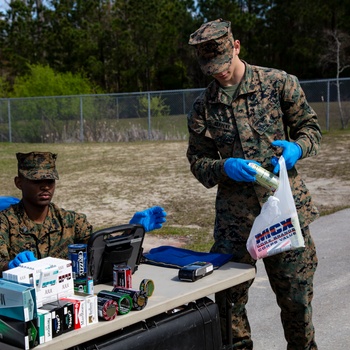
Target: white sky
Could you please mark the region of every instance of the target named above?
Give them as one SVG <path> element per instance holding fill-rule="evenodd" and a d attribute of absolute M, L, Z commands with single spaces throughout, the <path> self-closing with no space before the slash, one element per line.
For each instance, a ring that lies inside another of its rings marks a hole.
<path fill-rule="evenodd" d="M 0 0 L 0 10 L 3 10 L 7 8 L 7 1 L 3 0 Z"/>

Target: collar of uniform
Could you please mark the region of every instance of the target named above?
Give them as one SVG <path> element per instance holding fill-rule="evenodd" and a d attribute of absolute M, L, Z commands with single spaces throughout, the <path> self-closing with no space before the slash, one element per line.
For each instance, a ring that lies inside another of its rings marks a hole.
<path fill-rule="evenodd" d="M 209 84 L 207 91 L 207 94 L 208 102 L 213 104 L 218 103 L 224 104 L 229 106 L 232 102 L 232 98 L 227 94 L 225 93 L 224 89 L 221 88 L 219 83 L 215 80 Z"/>
<path fill-rule="evenodd" d="M 239 94 L 247 94 L 253 92 L 259 88 L 257 84 L 254 83 L 254 73 L 251 65 L 246 62 L 243 59 L 242 61 L 245 65 L 245 73 L 242 80 L 240 85 Z"/>
<path fill-rule="evenodd" d="M 25 211 L 24 206 L 22 200 L 18 203 L 19 207 L 18 208 L 21 214 L 19 215 L 22 218 L 20 226 L 20 230 L 22 234 L 33 234 L 39 238 L 40 238 L 40 232 L 37 232 L 37 225 L 41 225 L 36 223 L 30 219 Z M 52 221 L 52 209 L 53 203 L 50 203 L 48 212 L 47 216 L 42 224 L 41 223 L 42 227 L 46 227 L 48 226 L 48 222 Z"/>
<path fill-rule="evenodd" d="M 253 75 L 254 75 L 253 71 L 252 66 L 243 60 L 242 61 L 245 65 L 245 72 L 237 91 L 236 98 L 241 95 L 248 94 L 253 92 L 258 89 L 258 85 L 254 83 Z M 225 92 L 221 87 L 219 83 L 215 80 L 209 84 L 207 91 L 208 91 L 208 103 L 221 103 L 227 105 L 232 105 L 232 98 L 228 95 Z"/>

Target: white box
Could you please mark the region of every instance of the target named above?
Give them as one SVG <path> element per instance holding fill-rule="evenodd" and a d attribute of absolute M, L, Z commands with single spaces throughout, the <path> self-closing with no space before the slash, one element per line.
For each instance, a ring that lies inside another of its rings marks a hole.
<path fill-rule="evenodd" d="M 48 263 L 56 266 L 58 270 L 57 281 L 57 288 L 58 298 L 65 297 L 74 294 L 74 283 L 72 269 L 72 262 L 69 260 L 49 257 L 43 260 Z"/>
<path fill-rule="evenodd" d="M 58 284 L 57 280 L 58 276 L 58 270 L 57 266 L 48 262 L 47 258 L 39 260 L 23 263 L 18 267 L 21 268 L 25 271 L 28 271 L 34 273 L 37 304 L 39 308 L 44 304 L 59 300 L 58 299 Z"/>
<path fill-rule="evenodd" d="M 98 312 L 97 295 L 92 295 L 85 293 L 75 292 L 74 297 L 78 298 L 81 300 L 85 300 L 86 304 L 86 322 L 87 326 L 92 325 L 98 323 Z"/>

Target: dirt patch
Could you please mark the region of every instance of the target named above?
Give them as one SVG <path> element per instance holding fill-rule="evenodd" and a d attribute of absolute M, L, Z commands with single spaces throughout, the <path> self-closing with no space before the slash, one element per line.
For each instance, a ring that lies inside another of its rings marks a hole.
<path fill-rule="evenodd" d="M 180 228 L 184 230 L 189 229 L 189 234 L 179 234 L 187 238 L 163 237 L 164 230 L 155 231 L 147 235 L 145 245 L 150 246 L 155 245 L 154 235 L 157 239 L 158 245 L 181 245 L 196 238 L 195 235 L 205 238 L 211 237 L 214 221 L 216 188 L 207 189 L 198 182 L 191 173 L 186 156 L 187 141 L 167 142 L 66 144 L 35 145 L 32 149 L 58 153 L 57 165 L 60 176 L 55 193 L 54 202 L 63 208 L 85 213 L 95 229 L 127 223 L 135 212 L 156 205 L 163 206 L 167 212 L 166 232 L 171 234 Z M 324 135 L 321 151 L 318 156 L 298 161 L 298 168 L 313 196 L 314 201 L 322 213 L 349 207 L 350 189 L 350 133 L 337 136 Z M 14 152 L 23 152 L 23 145 L 11 145 L 7 154 L 0 155 L 0 164 L 4 170 L 0 178 L 3 188 L 8 189 L 2 194 L 20 196 L 13 183 L 13 177 L 16 172 Z M 197 229 L 194 234 L 193 228 Z"/>

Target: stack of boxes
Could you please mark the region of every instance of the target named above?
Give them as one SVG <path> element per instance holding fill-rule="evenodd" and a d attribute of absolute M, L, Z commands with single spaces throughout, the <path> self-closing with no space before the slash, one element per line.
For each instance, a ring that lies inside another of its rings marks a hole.
<path fill-rule="evenodd" d="M 47 342 L 60 335 L 70 331 L 94 324 L 98 322 L 97 307 L 97 295 L 85 293 L 79 293 L 75 291 L 71 261 L 49 257 L 43 259 L 22 264 L 18 267 L 3 272 L 3 277 L 0 281 L 0 341 L 25 349 L 30 349 L 38 345 Z"/>

